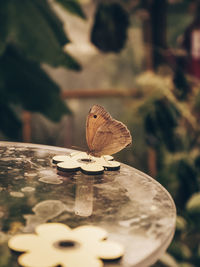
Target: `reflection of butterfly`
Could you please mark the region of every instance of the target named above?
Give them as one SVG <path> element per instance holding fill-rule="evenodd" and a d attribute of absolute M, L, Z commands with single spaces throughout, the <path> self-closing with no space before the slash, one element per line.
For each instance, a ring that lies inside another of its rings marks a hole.
<path fill-rule="evenodd" d="M 126 126 L 123 123 L 113 119 L 109 113 L 105 109 L 99 105 L 94 105 L 90 110 L 87 117 L 86 126 L 86 138 L 89 150 L 89 154 L 93 155 L 98 157 L 104 155 L 110 155 L 116 153 L 121 150 L 127 146 L 132 143 L 132 138 L 130 133 Z"/>

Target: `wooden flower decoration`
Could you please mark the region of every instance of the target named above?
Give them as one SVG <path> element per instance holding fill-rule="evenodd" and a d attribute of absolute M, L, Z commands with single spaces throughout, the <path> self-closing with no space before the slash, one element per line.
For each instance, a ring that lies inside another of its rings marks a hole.
<path fill-rule="evenodd" d="M 83 173 L 90 174 L 101 174 L 106 170 L 118 170 L 120 167 L 120 163 L 116 161 L 114 161 L 112 156 L 108 156 L 96 157 L 86 154 L 88 153 L 82 152 L 75 152 L 69 155 L 54 156 L 53 159 L 53 163 L 57 164 L 57 169 L 62 172 L 75 171 L 81 170 Z"/>
<path fill-rule="evenodd" d="M 51 267 L 60 265 L 63 267 L 100 267 L 104 265 L 101 259 L 116 259 L 122 256 L 124 252 L 122 246 L 114 242 L 105 240 L 107 237 L 107 232 L 99 227 L 91 226 L 81 226 L 74 229 L 69 228 L 68 226 L 60 223 L 46 223 L 38 226 L 35 230 L 36 234 L 27 234 L 17 235 L 11 238 L 8 243 L 10 249 L 20 252 L 25 252 L 18 257 L 18 262 L 21 266 L 36 267 L 42 266 L 43 267 Z"/>

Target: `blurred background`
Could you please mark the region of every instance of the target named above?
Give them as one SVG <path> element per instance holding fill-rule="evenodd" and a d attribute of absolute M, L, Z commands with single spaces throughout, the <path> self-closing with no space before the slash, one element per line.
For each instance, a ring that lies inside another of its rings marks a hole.
<path fill-rule="evenodd" d="M 167 252 L 155 266 L 184 267 L 195 267 L 200 266 L 200 148 L 200 9 L 200 2 L 184 0 L 50 0 L 14 1 L 0 1 L 0 140 L 28 142 L 68 147 L 76 146 L 81 149 L 86 149 L 85 132 L 85 120 L 90 107 L 94 104 L 103 105 L 113 117 L 125 123 L 131 131 L 133 138 L 133 145 L 117 154 L 116 159 L 139 169 L 151 175 L 169 191 L 175 201 L 177 209 L 177 228 L 174 239 Z"/>

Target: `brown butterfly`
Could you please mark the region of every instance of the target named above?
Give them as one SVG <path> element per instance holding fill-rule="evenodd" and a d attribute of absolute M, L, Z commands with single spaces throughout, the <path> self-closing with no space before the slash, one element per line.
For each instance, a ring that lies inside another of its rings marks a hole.
<path fill-rule="evenodd" d="M 132 138 L 130 133 L 127 127 L 123 123 L 112 118 L 110 114 L 100 105 L 94 105 L 90 110 L 86 122 L 86 138 L 89 150 L 89 154 L 99 157 L 105 155 L 111 155 L 118 152 L 127 146 L 132 143 Z"/>

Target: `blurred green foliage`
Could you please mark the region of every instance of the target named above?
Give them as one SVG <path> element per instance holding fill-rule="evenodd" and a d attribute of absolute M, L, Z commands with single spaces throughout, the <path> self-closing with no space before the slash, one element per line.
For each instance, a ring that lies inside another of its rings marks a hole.
<path fill-rule="evenodd" d="M 77 15 L 84 19 L 86 18 L 86 17 L 81 7 L 77 1 L 78 0 L 55 0 L 56 2 L 60 4 L 70 12 L 73 14 Z"/>
<path fill-rule="evenodd" d="M 101 51 L 106 52 L 120 52 L 122 48 L 123 48 L 127 38 L 127 30 L 129 23 L 128 13 L 124 10 L 120 4 L 116 3 L 100 3 L 97 7 L 93 28 L 91 34 L 91 40 Z"/>
<path fill-rule="evenodd" d="M 176 204 L 178 216 L 175 237 L 171 245 L 168 250 L 169 255 L 173 260 L 167 263 L 165 261 L 165 257 L 158 263 L 154 265 L 155 267 L 164 266 L 200 266 L 200 255 L 199 251 L 200 245 L 200 174 L 200 136 L 199 113 L 197 109 L 199 99 L 198 98 L 200 88 L 198 84 L 194 85 L 186 75 L 184 75 L 184 86 L 180 83 L 175 81 L 176 72 L 170 72 L 167 67 L 161 66 L 157 72 L 146 72 L 140 75 L 137 80 L 137 86 L 138 90 L 141 94 L 141 99 L 134 101 L 133 116 L 139 119 L 144 130 L 146 143 L 147 146 L 156 151 L 157 159 L 156 165 L 157 169 L 157 179 L 171 194 Z"/>
<path fill-rule="evenodd" d="M 41 63 L 45 63 L 55 67 L 62 66 L 76 71 L 82 69 L 76 60 L 63 50 L 63 46 L 70 42 L 63 29 L 63 25 L 54 12 L 47 0 L 35 0 L 31 1 L 11 0 L 6 1 L 0 1 L 0 95 L 0 129 L 6 136 L 15 140 L 20 140 L 21 136 L 21 123 L 20 119 L 16 114 L 13 105 L 17 105 L 27 110 L 40 112 L 52 120 L 58 121 L 62 115 L 70 112 L 64 101 L 60 97 L 60 92 L 59 88 L 44 71 L 41 67 Z M 79 3 L 75 1 L 59 1 L 71 12 L 83 18 L 84 14 Z"/>

